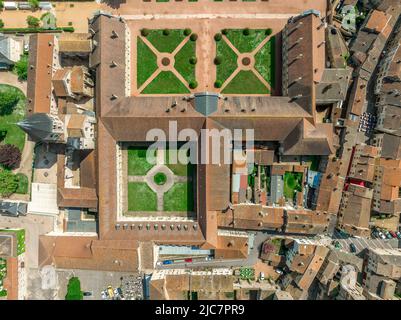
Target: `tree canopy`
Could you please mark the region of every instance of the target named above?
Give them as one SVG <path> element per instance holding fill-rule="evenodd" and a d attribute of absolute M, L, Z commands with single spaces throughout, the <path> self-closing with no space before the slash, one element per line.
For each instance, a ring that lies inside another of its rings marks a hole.
<path fill-rule="evenodd" d="M 0 93 L 0 116 L 7 115 L 11 114 L 19 101 L 20 97 L 18 91 L 14 90 L 6 90 L 6 91 Z"/>
<path fill-rule="evenodd" d="M 14 145 L 10 144 L 6 144 L 4 145 L 0 145 L 0 164 L 7 168 L 12 169 L 19 167 L 21 160 L 21 151 Z"/>
<path fill-rule="evenodd" d="M 18 187 L 18 177 L 10 171 L 4 169 L 0 171 L 0 195 L 4 197 L 8 197 L 16 191 Z"/>

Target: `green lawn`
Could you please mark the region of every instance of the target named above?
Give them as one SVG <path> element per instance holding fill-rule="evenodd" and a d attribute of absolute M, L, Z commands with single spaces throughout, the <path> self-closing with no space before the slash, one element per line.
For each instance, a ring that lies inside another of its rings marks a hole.
<path fill-rule="evenodd" d="M 17 194 L 27 194 L 28 192 L 28 178 L 26 175 L 22 174 L 17 174 L 18 180 L 18 187 L 16 191 Z"/>
<path fill-rule="evenodd" d="M 216 80 L 221 81 L 223 84 L 231 74 L 236 70 L 238 66 L 237 61 L 237 55 L 226 42 L 222 39 L 216 43 L 217 47 L 217 56 L 222 57 L 222 63 L 216 66 Z"/>
<path fill-rule="evenodd" d="M 157 57 L 153 52 L 143 41 L 139 36 L 137 39 L 137 85 L 138 89 L 158 68 L 157 61 Z"/>
<path fill-rule="evenodd" d="M 157 197 L 156 195 L 145 182 L 128 182 L 128 211 L 157 211 Z"/>
<path fill-rule="evenodd" d="M 189 61 L 191 57 L 196 57 L 196 41 L 187 41 L 185 45 L 181 49 L 175 56 L 175 62 L 174 67 L 184 78 L 188 83 L 195 80 L 195 69 L 196 65 L 190 63 Z"/>
<path fill-rule="evenodd" d="M 169 157 L 169 151 L 175 152 L 174 151 L 173 149 L 170 149 L 165 151 L 165 161 L 166 165 L 175 175 L 180 176 L 192 176 L 194 169 L 194 165 L 190 163 L 186 164 L 178 163 L 178 153 L 177 156 L 177 163 L 175 164 L 170 164 Z"/>
<path fill-rule="evenodd" d="M 144 175 L 155 165 L 150 163 L 149 163 L 146 158 L 147 148 L 148 147 L 128 147 L 128 175 L 140 175 L 138 176 Z"/>
<path fill-rule="evenodd" d="M 192 182 L 180 182 L 174 184 L 173 187 L 164 194 L 164 211 L 186 211 L 190 212 L 193 211 L 193 205 L 194 207 L 193 198 Z"/>
<path fill-rule="evenodd" d="M 75 277 L 71 277 L 73 278 L 70 278 L 67 287 L 67 293 L 65 297 L 65 300 L 83 300 L 83 294 L 81 290 L 79 278 Z"/>
<path fill-rule="evenodd" d="M 149 30 L 149 35 L 146 37 L 159 52 L 165 52 L 172 53 L 174 50 L 186 37 L 184 34 L 184 30 L 180 29 L 170 29 L 169 35 L 163 35 L 163 29 L 159 29 L 155 30 Z"/>
<path fill-rule="evenodd" d="M 302 191 L 302 178 L 303 174 L 302 173 L 290 172 L 285 172 L 284 177 L 284 196 L 288 199 L 293 201 L 294 197 L 295 191 Z"/>
<path fill-rule="evenodd" d="M 256 49 L 259 44 L 267 37 L 266 30 L 262 29 L 250 29 L 250 34 L 245 36 L 242 29 L 229 29 L 226 36 L 231 43 L 237 48 L 239 52 L 243 53 L 247 52 L 251 52 Z"/>
<path fill-rule="evenodd" d="M 162 71 L 141 93 L 144 94 L 181 94 L 190 93 L 190 90 L 170 71 Z"/>
<path fill-rule="evenodd" d="M 275 37 L 271 37 L 269 41 L 256 53 L 255 58 L 255 68 L 268 83 L 269 83 L 272 89 L 275 85 Z"/>
<path fill-rule="evenodd" d="M 25 133 L 15 124 L 24 118 L 25 114 L 25 108 L 26 98 L 22 91 L 17 88 L 8 85 L 0 84 L 0 96 L 4 91 L 10 90 L 18 92 L 20 98 L 12 113 L 7 115 L 0 116 L 0 141 L 5 144 L 11 144 L 16 145 L 22 152 L 25 142 Z"/>
<path fill-rule="evenodd" d="M 17 255 L 19 255 L 25 252 L 25 230 L 23 229 L 2 229 L 0 232 L 11 232 L 15 234 L 17 239 Z"/>
<path fill-rule="evenodd" d="M 237 74 L 223 90 L 222 93 L 233 94 L 269 94 L 270 92 L 266 87 L 256 76 L 252 71 L 246 71 L 242 70 Z"/>

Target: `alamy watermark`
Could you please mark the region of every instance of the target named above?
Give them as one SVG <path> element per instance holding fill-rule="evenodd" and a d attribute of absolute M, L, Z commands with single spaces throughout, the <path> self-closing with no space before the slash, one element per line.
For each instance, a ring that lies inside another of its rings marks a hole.
<path fill-rule="evenodd" d="M 199 136 L 196 130 L 189 128 L 182 129 L 178 131 L 177 121 L 169 121 L 169 126 L 168 133 L 161 129 L 157 128 L 152 129 L 147 132 L 146 137 L 146 142 L 154 142 L 148 147 L 146 155 L 147 161 L 151 164 L 155 164 L 156 160 L 155 155 L 157 150 L 164 150 L 169 153 L 168 158 L 169 164 L 214 164 L 218 165 L 225 164 L 232 164 L 234 150 L 238 158 L 245 159 L 247 164 L 254 164 L 254 129 L 220 129 L 201 129 Z"/>

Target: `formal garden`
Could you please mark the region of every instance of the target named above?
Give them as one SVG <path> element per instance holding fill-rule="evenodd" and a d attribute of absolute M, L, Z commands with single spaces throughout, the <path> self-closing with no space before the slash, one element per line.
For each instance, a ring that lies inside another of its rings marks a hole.
<path fill-rule="evenodd" d="M 174 161 L 170 161 L 170 152 L 176 153 L 176 150 L 169 149 L 155 151 L 147 158 L 147 147 L 129 146 L 127 150 L 128 198 L 128 213 L 140 213 L 144 212 L 153 213 L 174 212 L 189 213 L 194 210 L 193 180 L 194 174 L 194 165 L 177 163 Z"/>
<path fill-rule="evenodd" d="M 21 159 L 21 155 L 25 142 L 25 133 L 16 124 L 23 119 L 25 115 L 25 110 L 26 96 L 18 89 L 8 85 L 1 84 L 0 87 L 0 196 L 4 197 L 8 197 L 14 193 L 25 194 L 28 192 L 28 178 L 22 174 L 14 174 L 13 171 L 19 167 Z"/>
<path fill-rule="evenodd" d="M 189 93 L 191 89 L 195 89 L 198 85 L 196 79 L 195 73 L 197 60 L 196 55 L 196 45 L 197 35 L 189 29 L 142 29 L 140 35 L 137 39 L 137 87 L 141 94 L 182 94 Z"/>
<path fill-rule="evenodd" d="M 217 33 L 214 37 L 216 44 L 216 56 L 214 60 L 216 67 L 216 75 L 215 88 L 221 88 L 222 93 L 231 94 L 271 94 L 275 86 L 275 54 L 276 40 L 272 33 L 272 29 L 246 29 L 223 29 L 221 33 Z"/>

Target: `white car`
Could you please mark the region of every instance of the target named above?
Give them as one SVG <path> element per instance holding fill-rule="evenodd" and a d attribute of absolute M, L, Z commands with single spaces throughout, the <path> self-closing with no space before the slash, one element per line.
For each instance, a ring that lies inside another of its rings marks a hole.
<path fill-rule="evenodd" d="M 162 264 L 162 262 L 161 261 L 157 261 L 156 264 L 157 266 L 161 266 Z"/>
<path fill-rule="evenodd" d="M 275 269 L 275 272 L 281 275 L 283 274 L 283 271 L 280 269 Z"/>
<path fill-rule="evenodd" d="M 107 297 L 105 291 L 102 291 L 101 294 L 101 298 L 104 300 L 106 300 Z"/>
<path fill-rule="evenodd" d="M 208 261 L 213 260 L 213 257 L 208 256 L 204 258 L 206 259 L 204 260 Z"/>

